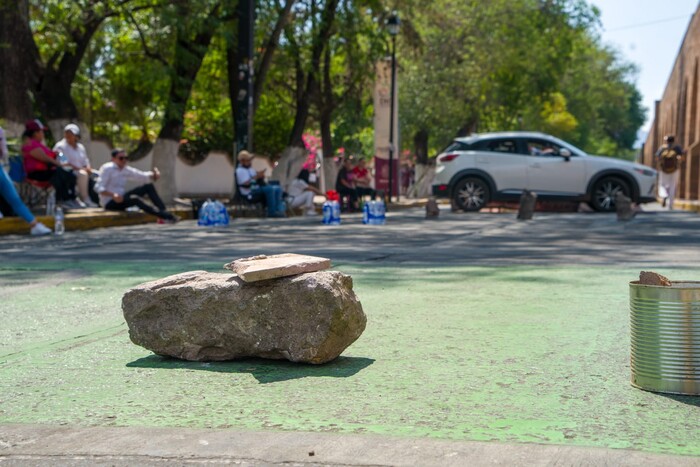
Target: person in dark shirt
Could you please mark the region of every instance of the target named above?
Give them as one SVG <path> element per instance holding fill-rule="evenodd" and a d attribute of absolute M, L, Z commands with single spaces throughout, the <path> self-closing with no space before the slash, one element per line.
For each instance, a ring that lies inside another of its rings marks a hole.
<path fill-rule="evenodd" d="M 338 174 L 336 181 L 336 190 L 341 198 L 346 197 L 349 199 L 348 206 L 348 210 L 352 211 L 357 209 L 357 204 L 358 196 L 353 171 L 353 165 L 350 158 L 345 158 Z"/>

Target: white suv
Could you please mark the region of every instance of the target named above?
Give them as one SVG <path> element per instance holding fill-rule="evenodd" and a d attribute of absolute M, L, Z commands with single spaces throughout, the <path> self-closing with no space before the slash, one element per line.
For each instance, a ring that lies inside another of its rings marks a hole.
<path fill-rule="evenodd" d="M 465 211 L 477 211 L 491 201 L 506 200 L 517 200 L 524 190 L 530 190 L 536 193 L 539 199 L 575 200 L 588 202 L 596 211 L 611 211 L 615 209 L 615 196 L 619 191 L 639 203 L 655 201 L 655 187 L 657 172 L 649 167 L 619 159 L 589 155 L 574 146 L 547 134 L 532 132 L 502 132 L 475 135 L 455 139 L 437 158 L 436 176 L 433 185 L 433 194 L 438 197 L 451 198 L 455 207 Z"/>

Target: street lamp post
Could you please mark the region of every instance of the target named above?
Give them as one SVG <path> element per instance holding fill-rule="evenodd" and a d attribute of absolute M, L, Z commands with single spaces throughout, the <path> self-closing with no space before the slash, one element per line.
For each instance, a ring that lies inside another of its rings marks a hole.
<path fill-rule="evenodd" d="M 391 202 L 394 185 L 394 160 L 395 142 L 394 127 L 395 111 L 396 61 L 395 57 L 396 47 L 396 36 L 398 35 L 400 26 L 400 18 L 395 10 L 389 17 L 387 21 L 387 28 L 392 40 L 391 65 L 391 85 L 390 108 L 389 152 L 389 205 Z"/>

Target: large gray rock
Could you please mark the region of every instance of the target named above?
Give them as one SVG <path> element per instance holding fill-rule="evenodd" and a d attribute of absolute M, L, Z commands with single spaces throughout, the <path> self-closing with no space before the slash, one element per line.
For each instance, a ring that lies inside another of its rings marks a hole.
<path fill-rule="evenodd" d="M 366 317 L 352 287 L 352 278 L 337 271 L 321 271 L 266 281 L 247 283 L 235 275 L 193 271 L 142 284 L 126 292 L 122 300 L 122 307 L 132 342 L 158 354 L 194 361 L 216 361 L 250 357 L 258 357 L 319 364 L 333 360 L 360 336 L 366 325 Z"/>

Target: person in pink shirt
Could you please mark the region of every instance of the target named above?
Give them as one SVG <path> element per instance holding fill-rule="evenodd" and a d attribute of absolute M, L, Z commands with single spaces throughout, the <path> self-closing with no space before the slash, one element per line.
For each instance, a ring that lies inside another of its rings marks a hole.
<path fill-rule="evenodd" d="M 75 200 L 76 196 L 75 189 L 76 179 L 72 172 L 63 169 L 64 164 L 58 160 L 55 153 L 44 144 L 44 131 L 47 129 L 40 120 L 36 119 L 25 122 L 25 130 L 23 134 L 24 141 L 22 151 L 27 179 L 43 182 L 51 182 L 56 192 L 56 201 L 67 208 L 74 208 L 85 207 Z"/>

